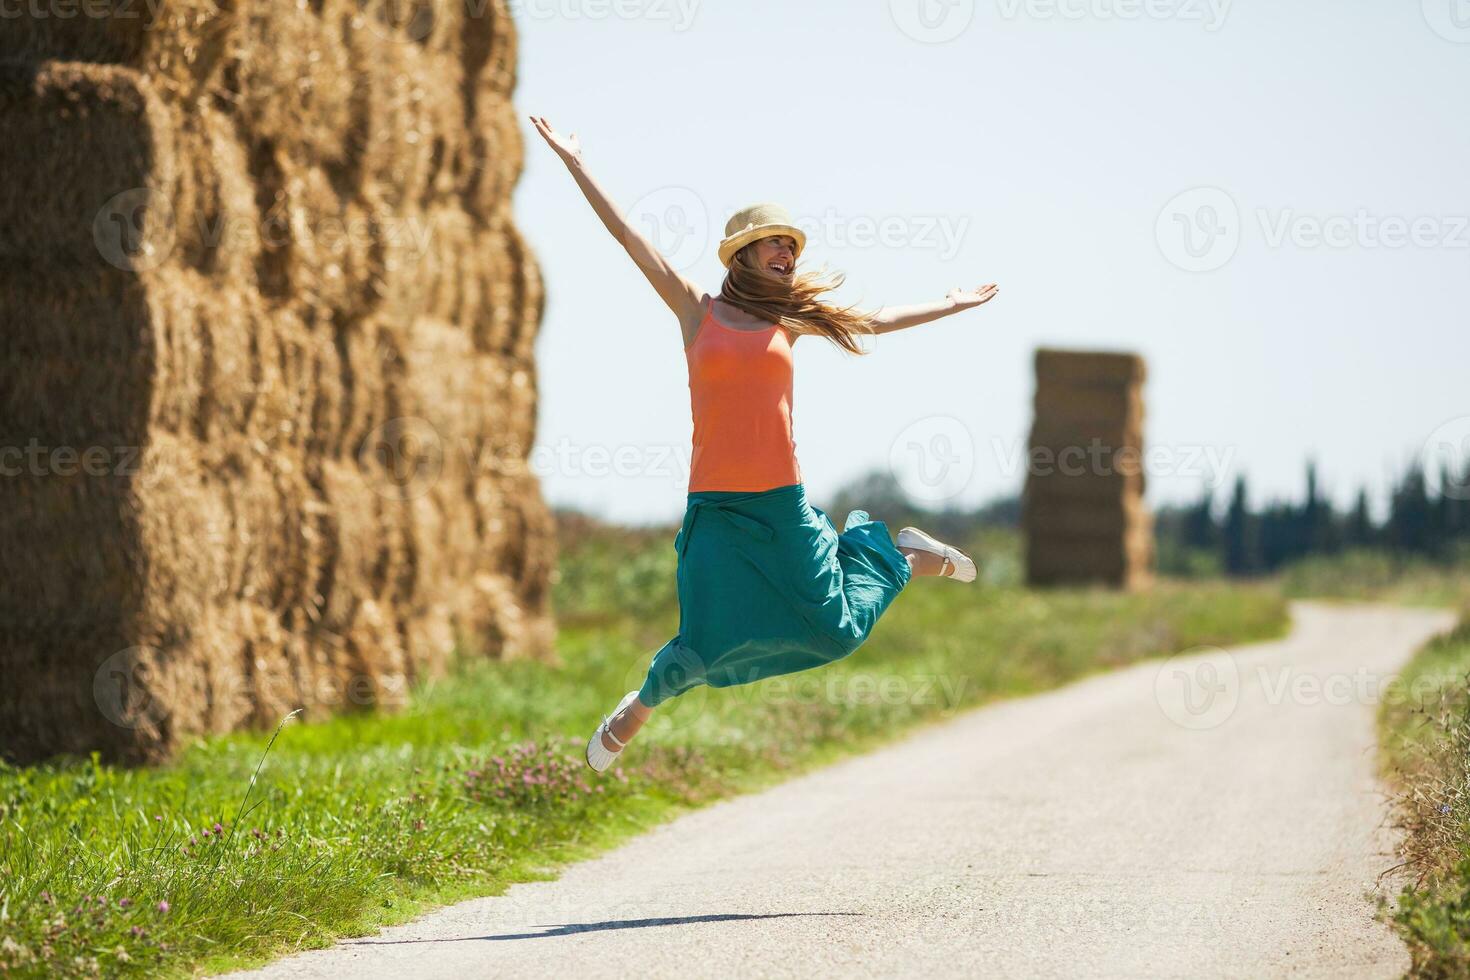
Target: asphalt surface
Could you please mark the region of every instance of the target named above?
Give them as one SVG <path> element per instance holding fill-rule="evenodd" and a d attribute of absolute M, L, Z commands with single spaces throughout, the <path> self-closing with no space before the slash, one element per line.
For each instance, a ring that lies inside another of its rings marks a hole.
<path fill-rule="evenodd" d="M 570 867 L 555 881 L 516 885 L 504 896 L 461 903 L 375 936 L 293 956 L 249 976 L 427 978 L 506 977 L 874 976 L 1365 977 L 1401 975 L 1409 959 L 1387 926 L 1375 921 L 1373 895 L 1398 885 L 1379 876 L 1395 864 L 1387 797 L 1375 778 L 1374 713 L 1384 683 L 1429 636 L 1453 625 L 1451 614 L 1425 610 L 1297 604 L 1293 632 L 1285 640 L 1139 665 L 1051 692 L 963 714 L 890 746 L 753 795 L 722 802 L 653 830 L 598 859 Z"/>

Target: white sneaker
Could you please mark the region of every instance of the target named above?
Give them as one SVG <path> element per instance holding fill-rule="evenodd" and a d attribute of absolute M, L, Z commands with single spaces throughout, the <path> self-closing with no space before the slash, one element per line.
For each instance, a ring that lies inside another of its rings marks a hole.
<path fill-rule="evenodd" d="M 610 730 L 610 717 L 605 716 L 587 743 L 586 756 L 587 765 L 597 772 L 604 772 L 616 759 L 626 744 L 613 735 Z M 638 697 L 639 692 L 635 690 L 630 692 L 619 702 L 612 715 L 620 713 Z M 604 746 L 602 738 L 604 734 L 618 747 L 611 751 Z"/>
<path fill-rule="evenodd" d="M 932 553 L 940 556 L 944 562 L 940 573 L 961 582 L 973 582 L 977 576 L 977 569 L 973 560 L 958 549 L 940 542 L 924 532 L 914 527 L 905 527 L 899 530 L 896 541 L 896 546 Z"/>

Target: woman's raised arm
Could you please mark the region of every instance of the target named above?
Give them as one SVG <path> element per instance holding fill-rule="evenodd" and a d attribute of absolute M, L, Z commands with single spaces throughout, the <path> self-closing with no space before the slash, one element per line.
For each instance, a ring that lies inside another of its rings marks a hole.
<path fill-rule="evenodd" d="M 960 311 L 982 305 L 992 299 L 998 292 L 998 285 L 988 284 L 975 289 L 967 290 L 958 288 L 951 290 L 944 300 L 932 303 L 900 307 L 883 307 L 873 313 L 874 333 L 887 333 L 933 321 Z"/>
<path fill-rule="evenodd" d="M 619 241 L 659 295 L 682 323 L 697 320 L 702 311 L 702 290 L 672 267 L 651 242 L 626 220 L 603 190 L 586 171 L 581 158 L 580 147 L 575 134 L 563 136 L 555 132 L 544 117 L 529 116 L 537 130 L 564 162 L 594 210 L 612 235 Z"/>

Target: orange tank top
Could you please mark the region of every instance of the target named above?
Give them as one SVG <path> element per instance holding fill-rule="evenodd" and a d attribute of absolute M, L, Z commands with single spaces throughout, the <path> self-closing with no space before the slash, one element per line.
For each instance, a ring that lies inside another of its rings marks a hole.
<path fill-rule="evenodd" d="M 686 350 L 693 421 L 693 450 L 688 491 L 760 491 L 802 482 L 793 433 L 793 337 L 778 323 L 761 330 L 738 329 L 722 323 L 714 316 L 712 297 L 693 341 Z"/>

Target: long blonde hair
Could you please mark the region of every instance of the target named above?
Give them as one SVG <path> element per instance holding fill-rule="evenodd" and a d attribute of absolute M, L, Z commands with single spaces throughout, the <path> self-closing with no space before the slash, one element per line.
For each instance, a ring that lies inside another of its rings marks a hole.
<path fill-rule="evenodd" d="M 840 286 L 846 278 L 841 272 L 827 273 L 800 272 L 789 283 L 764 273 L 754 265 L 755 242 L 741 249 L 732 258 L 727 275 L 722 283 L 720 299 L 766 322 L 779 323 L 796 333 L 824 336 L 841 349 L 854 354 L 868 353 L 855 340 L 857 334 L 873 334 L 874 322 L 870 314 L 859 312 L 854 307 L 838 308 L 819 301 L 819 296 Z"/>

